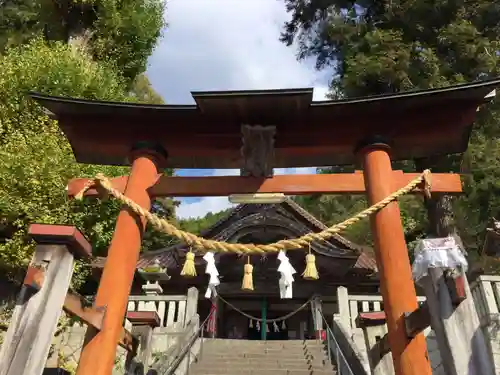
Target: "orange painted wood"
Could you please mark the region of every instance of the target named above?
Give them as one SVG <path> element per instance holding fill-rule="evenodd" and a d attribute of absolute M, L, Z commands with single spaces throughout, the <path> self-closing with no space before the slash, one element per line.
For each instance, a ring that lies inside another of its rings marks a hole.
<path fill-rule="evenodd" d="M 156 311 L 128 311 L 126 317 L 133 325 L 147 325 L 152 327 L 156 327 L 160 326 L 160 318 Z"/>
<path fill-rule="evenodd" d="M 475 118 L 477 103 L 462 102 L 458 111 L 454 101 L 434 106 L 410 110 L 384 111 L 379 108 L 376 112 L 364 113 L 352 109 L 346 117 L 326 109 L 316 108 L 314 117 L 309 110 L 305 118 L 279 118 L 282 125 L 277 127 L 275 146 L 276 167 L 322 166 L 356 162 L 351 148 L 362 139 L 373 134 L 389 137 L 395 145 L 391 155 L 395 159 L 419 158 L 444 153 L 460 153 L 466 149 L 469 129 Z M 70 116 L 59 119 L 59 124 L 68 137 L 78 162 L 100 164 L 125 165 L 131 144 L 135 143 L 139 133 L 141 138 L 157 140 L 170 156 L 161 167 L 180 168 L 241 168 L 241 132 L 239 120 L 213 122 L 209 117 L 202 121 L 178 122 L 173 117 L 168 120 L 161 116 L 147 120 L 120 116 L 112 118 L 95 115 L 91 120 L 87 117 Z M 170 136 L 164 137 L 166 130 Z"/>
<path fill-rule="evenodd" d="M 362 194 L 366 192 L 363 174 L 355 172 L 350 174 L 286 175 L 278 175 L 271 178 L 262 178 L 231 176 L 190 177 L 179 177 L 159 176 L 156 184 L 149 189 L 151 197 L 166 196 L 184 197 L 195 196 L 225 196 L 233 194 L 256 193 L 283 193 L 289 195 L 302 195 L 322 193 L 341 194 Z M 462 186 L 459 174 L 443 174 L 437 173 L 432 175 L 432 193 L 440 193 L 457 194 L 462 192 Z M 392 172 L 395 190 L 403 187 L 420 174 L 417 173 L 404 173 L 400 171 Z M 71 198 L 80 191 L 89 179 L 74 179 L 69 182 L 68 189 L 68 194 Z M 113 186 L 120 191 L 124 191 L 127 181 L 127 177 L 117 177 L 112 180 Z M 89 189 L 85 195 L 90 196 L 97 195 L 96 189 Z"/>
<path fill-rule="evenodd" d="M 28 231 L 29 236 L 36 242 L 39 244 L 63 244 L 67 246 L 69 251 L 72 252 L 75 257 L 80 258 L 90 258 L 92 255 L 92 248 L 90 243 L 76 227 L 65 225 L 39 224 L 30 224 Z"/>
<path fill-rule="evenodd" d="M 385 323 L 386 317 L 386 315 L 384 311 L 379 311 L 377 312 L 363 312 L 359 313 L 359 319 L 361 320 L 376 321 L 380 321 Z"/>
<path fill-rule="evenodd" d="M 398 203 L 394 202 L 370 217 L 375 246 L 376 258 L 380 276 L 380 282 L 388 328 L 388 336 L 396 375 L 432 375 L 431 367 L 427 354 L 425 338 L 421 333 L 411 340 L 407 338 L 404 314 L 418 309 L 417 297 L 412 277 L 411 268 L 402 225 Z M 363 159 L 365 181 L 369 204 L 373 204 L 381 200 L 393 192 L 396 188 L 396 178 L 391 166 L 391 162 L 387 149 L 381 147 L 365 148 L 360 153 Z"/>
<path fill-rule="evenodd" d="M 122 332 L 123 319 L 127 309 L 128 296 L 132 285 L 145 225 L 144 221 L 123 208 L 118 217 L 114 234 L 109 248 L 107 258 L 97 293 L 95 302 L 95 306 L 106 306 L 106 315 L 100 331 L 90 328 L 88 329 L 84 346 L 81 355 L 77 371 L 77 375 L 108 375 L 112 373 L 116 352 L 116 348 Z M 129 179 L 124 194 L 148 210 L 152 202 L 146 190 L 156 182 L 158 173 L 155 158 L 149 155 L 137 157 L 133 162 Z"/>

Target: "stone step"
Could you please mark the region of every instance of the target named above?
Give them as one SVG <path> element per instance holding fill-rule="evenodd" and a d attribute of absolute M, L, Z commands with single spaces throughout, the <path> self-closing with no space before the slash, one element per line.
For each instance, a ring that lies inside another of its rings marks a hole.
<path fill-rule="evenodd" d="M 237 375 L 335 375 L 337 372 L 334 370 L 298 370 L 276 369 L 254 369 L 252 370 L 242 371 L 238 371 Z M 202 368 L 197 368 L 189 371 L 191 375 L 235 375 L 234 369 L 230 369 L 225 372 L 227 370 L 209 370 Z"/>
<path fill-rule="evenodd" d="M 215 344 L 236 345 L 251 345 L 255 346 L 264 345 L 287 345 L 291 346 L 298 345 L 318 345 L 322 343 L 322 341 L 316 340 L 270 340 L 266 341 L 260 340 L 230 339 L 216 339 L 204 338 L 205 341 L 210 342 Z"/>
<path fill-rule="evenodd" d="M 271 350 L 301 350 L 305 349 L 314 350 L 318 350 L 325 349 L 326 345 L 295 345 L 293 346 L 281 345 L 231 345 L 221 344 L 204 341 L 203 346 L 219 350 L 262 350 L 266 349 Z"/>
<path fill-rule="evenodd" d="M 261 341 L 239 340 L 232 340 L 210 339 L 204 339 L 204 343 L 210 343 L 210 345 L 219 346 L 238 347 L 242 346 L 249 347 L 263 347 L 261 346 L 270 347 L 300 347 L 309 346 L 307 347 L 323 346 L 324 344 L 318 341 L 304 341 L 300 340 L 296 341 Z"/>
<path fill-rule="evenodd" d="M 208 369 L 202 367 L 197 368 L 190 368 L 188 372 L 192 375 L 261 375 L 333 375 L 337 373 L 334 369 L 310 370 L 294 369 L 268 368 L 257 368 L 245 370 L 237 370 L 235 373 L 235 370 L 230 368 Z"/>
<path fill-rule="evenodd" d="M 283 343 L 294 344 L 303 343 L 310 344 L 319 343 L 321 340 L 299 340 L 301 339 L 295 340 L 258 340 L 236 339 L 228 339 L 214 338 L 216 339 L 208 338 L 204 339 L 211 342 L 228 343 L 232 343 L 236 344 L 241 343 L 249 343 L 255 345 L 276 344 Z"/>
<path fill-rule="evenodd" d="M 289 359 L 305 359 L 318 360 L 326 358 L 327 354 L 324 352 L 309 352 L 305 353 L 303 352 L 299 353 L 279 352 L 280 353 L 272 352 L 241 352 L 237 351 L 229 352 L 214 352 L 206 350 L 203 347 L 202 356 L 205 358 L 213 358 L 219 360 L 223 359 L 226 360 L 240 360 L 244 358 L 248 359 L 263 360 L 267 358 L 278 359 L 282 360 Z"/>
<path fill-rule="evenodd" d="M 204 341 L 204 345 L 212 347 L 223 348 L 252 348 L 259 349 L 263 348 L 282 349 L 288 349 L 311 348 L 322 348 L 326 346 L 323 344 L 303 344 L 293 345 L 281 344 L 263 345 L 241 344 L 237 344 L 233 345 L 222 343 L 216 343 L 208 341 Z"/>
<path fill-rule="evenodd" d="M 203 363 L 203 365 L 222 364 L 233 366 L 242 367 L 251 367 L 255 365 L 262 366 L 278 365 L 278 367 L 297 366 L 301 365 L 306 364 L 321 366 L 328 363 L 328 359 L 324 358 L 317 359 L 295 358 L 265 358 L 261 359 L 257 358 L 254 359 L 250 358 L 233 358 L 229 359 L 221 358 L 202 357 L 198 363 Z"/>
<path fill-rule="evenodd" d="M 207 347 L 203 346 L 203 352 L 213 355 L 241 354 L 271 355 L 286 355 L 295 357 L 300 356 L 307 354 L 318 355 L 327 355 L 327 351 L 323 349 L 318 349 L 312 350 L 306 349 L 296 350 L 278 349 L 280 350 L 270 349 L 265 349 L 257 350 L 252 348 L 247 350 L 243 349 L 236 349 L 230 350 L 224 349 L 224 350 Z"/>
<path fill-rule="evenodd" d="M 226 370 L 233 370 L 234 373 L 238 373 L 247 371 L 258 368 L 259 369 L 277 369 L 284 370 L 282 369 L 291 370 L 332 370 L 334 366 L 321 363 L 309 364 L 304 362 L 304 363 L 265 363 L 259 364 L 255 363 L 250 365 L 248 364 L 231 363 L 223 362 L 219 363 L 213 362 L 212 363 L 200 362 L 192 365 L 192 369 L 201 368 L 215 372 L 222 370 L 227 374 Z"/>
<path fill-rule="evenodd" d="M 203 350 L 201 360 L 191 365 L 190 372 L 193 375 L 286 375 L 331 375 L 336 373 L 333 366 L 329 363 L 324 344 L 315 340 L 263 341 L 231 340 L 221 339 L 206 339 L 203 343 Z"/>

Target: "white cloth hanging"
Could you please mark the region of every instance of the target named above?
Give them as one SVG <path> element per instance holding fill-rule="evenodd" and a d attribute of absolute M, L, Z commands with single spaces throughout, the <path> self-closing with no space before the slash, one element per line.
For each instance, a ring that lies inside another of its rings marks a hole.
<path fill-rule="evenodd" d="M 282 322 L 281 329 L 284 330 L 286 329 L 286 325 L 284 319 Z"/>
<path fill-rule="evenodd" d="M 268 324 L 264 325 L 266 326 L 266 333 L 269 333 L 270 332 Z"/>
<path fill-rule="evenodd" d="M 207 263 L 205 273 L 209 275 L 209 281 L 207 289 L 205 294 L 205 298 L 209 299 L 217 296 L 216 287 L 220 284 L 219 275 L 218 271 L 215 265 L 214 252 L 208 252 L 202 257 Z"/>
<path fill-rule="evenodd" d="M 249 328 L 253 328 L 253 321 L 251 318 L 249 321 Z"/>
<path fill-rule="evenodd" d="M 281 277 L 279 281 L 280 298 L 285 299 L 289 299 L 293 298 L 293 290 L 292 288 L 294 280 L 293 275 L 297 272 L 290 263 L 289 259 L 284 251 L 280 251 L 277 257 L 280 262 L 280 264 L 277 271 L 281 273 Z"/>
<path fill-rule="evenodd" d="M 259 331 L 260 333 L 261 328 L 260 323 L 261 322 L 257 321 L 256 326 L 257 331 Z"/>
<path fill-rule="evenodd" d="M 423 239 L 418 242 L 415 251 L 415 259 L 412 266 L 412 272 L 414 280 L 417 282 L 422 278 L 428 274 L 429 268 L 439 268 L 453 270 L 458 270 L 461 272 L 466 272 L 468 264 L 459 244 L 453 236 L 441 238 Z"/>

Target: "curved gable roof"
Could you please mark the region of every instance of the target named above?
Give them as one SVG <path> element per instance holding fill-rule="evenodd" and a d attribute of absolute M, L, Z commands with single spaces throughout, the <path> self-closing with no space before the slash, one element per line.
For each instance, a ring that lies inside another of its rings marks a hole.
<path fill-rule="evenodd" d="M 200 233 L 202 237 L 211 239 L 228 240 L 239 229 L 235 227 L 246 227 L 268 225 L 277 225 L 277 221 L 281 221 L 281 226 L 291 230 L 296 235 L 302 235 L 308 232 L 320 232 L 328 227 L 325 225 L 291 199 L 287 198 L 283 203 L 275 204 L 240 204 L 230 211 L 216 223 Z M 355 259 L 354 268 L 366 269 L 373 271 L 377 270 L 376 263 L 369 248 L 354 243 L 339 235 L 334 235 L 329 241 L 313 244 L 312 248 L 318 255 L 337 258 L 348 258 Z M 165 267 L 176 267 L 182 264 L 184 255 L 187 250 L 185 243 L 176 245 L 142 254 L 137 267 L 144 267 L 156 260 Z M 275 210 L 273 222 L 266 218 L 266 211 Z"/>

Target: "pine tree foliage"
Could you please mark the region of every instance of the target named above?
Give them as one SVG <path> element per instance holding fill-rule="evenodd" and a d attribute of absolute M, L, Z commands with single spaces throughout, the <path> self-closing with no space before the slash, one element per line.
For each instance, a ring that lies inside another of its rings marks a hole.
<path fill-rule="evenodd" d="M 333 96 L 358 96 L 436 87 L 495 76 L 498 72 L 498 52 L 500 48 L 498 18 L 499 5 L 490 1 L 475 1 L 471 2 L 442 0 L 385 1 L 303 0 L 284 0 L 292 18 L 286 25 L 280 39 L 289 45 L 297 41 L 300 59 L 315 57 L 318 70 L 329 67 L 333 73 L 331 83 Z"/>
<path fill-rule="evenodd" d="M 336 98 L 360 96 L 439 87 L 500 76 L 500 3 L 489 1 L 411 0 L 352 1 L 338 0 L 283 0 L 291 18 L 284 26 L 280 41 L 298 48 L 298 59 L 315 59 L 317 69 L 331 71 L 330 96 Z M 463 156 L 458 169 L 467 173 L 464 177 L 465 196 L 455 201 L 456 224 L 472 257 L 481 247 L 485 228 L 490 217 L 500 215 L 500 201 L 498 197 L 498 183 L 500 175 L 500 110 L 498 100 L 480 113 L 471 137 L 468 152 Z M 367 203 L 360 199 L 320 196 L 302 200 L 307 207 L 328 222 L 338 222 Z M 408 240 L 425 234 L 426 224 L 421 202 L 410 196 L 401 202 L 403 220 Z M 370 241 L 367 225 L 347 234 L 359 240 Z M 457 171 L 456 159 L 449 158 L 444 165 L 436 166 L 435 171 Z M 404 166 L 411 169 L 414 161 L 408 161 Z"/>

